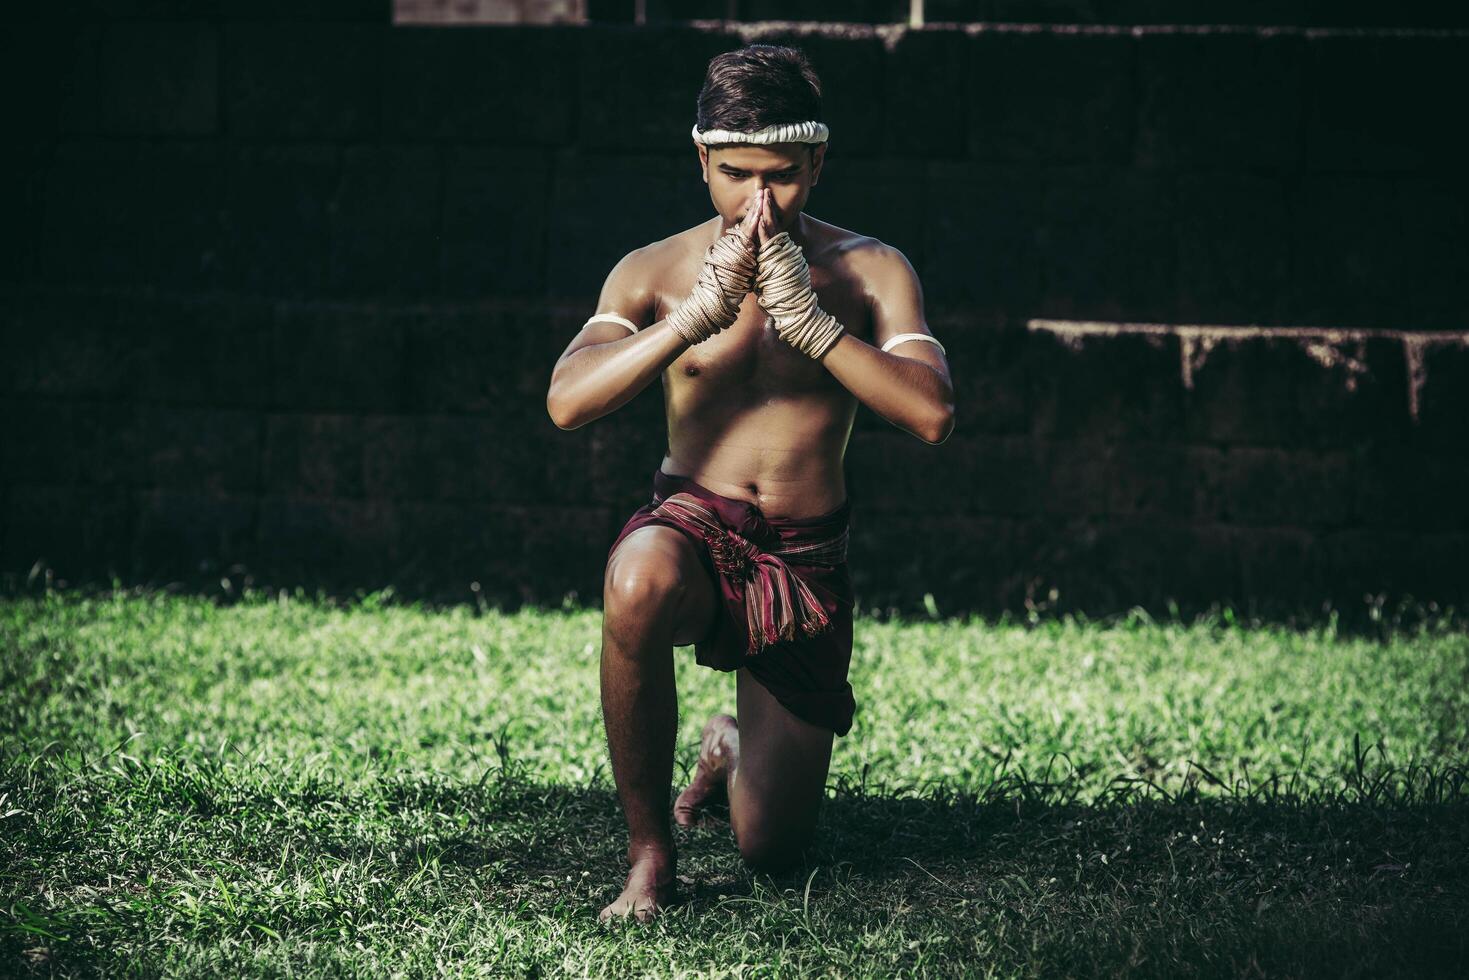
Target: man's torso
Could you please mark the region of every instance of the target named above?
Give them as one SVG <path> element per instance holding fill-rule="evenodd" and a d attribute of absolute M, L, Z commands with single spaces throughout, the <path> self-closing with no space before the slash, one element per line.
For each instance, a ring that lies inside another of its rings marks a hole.
<path fill-rule="evenodd" d="M 717 493 L 756 504 L 769 517 L 801 518 L 830 512 L 846 499 L 843 458 L 858 403 L 855 397 L 816 361 L 781 340 L 753 295 L 747 295 L 735 324 L 684 352 L 663 372 L 669 451 L 661 465 L 666 473 L 688 476 Z M 861 271 L 864 254 L 876 241 L 806 216 L 809 236 L 804 251 L 818 303 L 856 338 L 869 340 L 872 330 L 870 309 Z M 666 317 L 693 290 L 706 250 L 719 230 L 717 218 L 647 247 L 656 322 Z"/>

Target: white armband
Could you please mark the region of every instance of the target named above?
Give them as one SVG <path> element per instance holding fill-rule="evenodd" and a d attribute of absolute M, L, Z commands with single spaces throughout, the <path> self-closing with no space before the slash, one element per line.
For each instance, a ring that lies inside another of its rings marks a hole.
<path fill-rule="evenodd" d="M 595 322 L 610 322 L 617 323 L 627 328 L 635 334 L 639 328 L 629 320 L 616 314 L 611 313 L 595 314 L 587 320 L 583 327 Z"/>
<path fill-rule="evenodd" d="M 886 353 L 892 348 L 907 341 L 916 340 L 929 342 L 938 347 L 940 351 L 946 355 L 946 351 L 941 343 L 931 335 L 918 333 L 903 333 L 893 337 L 883 344 L 881 350 Z"/>

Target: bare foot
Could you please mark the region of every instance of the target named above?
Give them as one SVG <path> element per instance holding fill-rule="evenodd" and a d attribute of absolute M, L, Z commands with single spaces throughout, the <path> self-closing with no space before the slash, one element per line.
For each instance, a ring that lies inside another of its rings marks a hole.
<path fill-rule="evenodd" d="M 669 854 L 650 852 L 634 860 L 622 893 L 601 911 L 598 918 L 599 923 L 606 923 L 612 919 L 632 917 L 641 922 L 649 922 L 666 906 L 677 898 L 677 886 L 674 875 L 675 858 Z"/>
<path fill-rule="evenodd" d="M 674 820 L 681 826 L 692 826 L 699 822 L 703 811 L 710 803 L 728 799 L 727 790 L 727 776 L 732 766 L 738 766 L 739 738 L 736 718 L 726 714 L 714 714 L 703 729 L 698 761 L 692 782 L 678 796 L 673 805 Z"/>

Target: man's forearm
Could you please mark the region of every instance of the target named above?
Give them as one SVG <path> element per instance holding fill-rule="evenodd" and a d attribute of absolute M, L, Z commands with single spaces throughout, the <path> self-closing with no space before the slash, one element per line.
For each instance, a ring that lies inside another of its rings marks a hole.
<path fill-rule="evenodd" d="M 954 406 L 952 388 L 941 374 L 923 362 L 884 352 L 845 332 L 821 360 L 822 365 L 865 405 L 887 420 L 929 443 L 941 443 L 952 430 Z"/>
<path fill-rule="evenodd" d="M 554 423 L 561 429 L 574 429 L 610 413 L 630 401 L 639 393 L 688 347 L 688 343 L 661 320 L 638 332 L 616 341 L 583 347 L 565 358 L 555 369 L 548 389 L 547 408 Z"/>

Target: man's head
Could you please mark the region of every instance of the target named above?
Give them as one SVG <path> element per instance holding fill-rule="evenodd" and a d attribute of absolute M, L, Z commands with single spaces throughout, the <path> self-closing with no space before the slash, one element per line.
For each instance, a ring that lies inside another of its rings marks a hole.
<path fill-rule="evenodd" d="M 754 44 L 715 56 L 708 65 L 705 82 L 698 96 L 696 127 L 699 131 L 722 130 L 749 134 L 776 125 L 821 121 L 821 91 L 819 79 L 801 50 L 785 46 Z M 789 230 L 818 180 L 826 149 L 826 142 L 776 142 L 760 144 L 731 142 L 697 145 L 702 170 L 714 205 L 729 226 L 741 220 L 761 187 L 771 187 L 778 230 Z"/>

